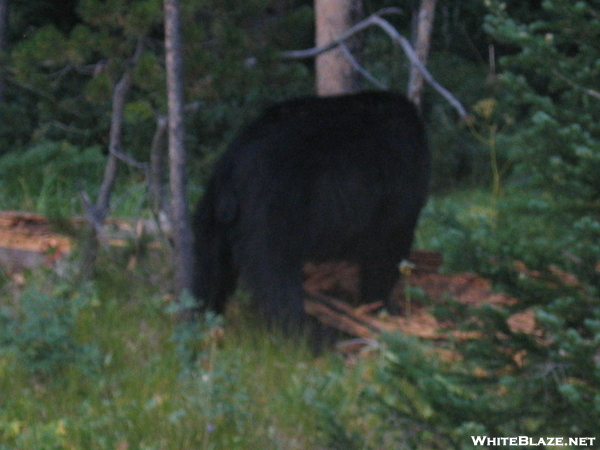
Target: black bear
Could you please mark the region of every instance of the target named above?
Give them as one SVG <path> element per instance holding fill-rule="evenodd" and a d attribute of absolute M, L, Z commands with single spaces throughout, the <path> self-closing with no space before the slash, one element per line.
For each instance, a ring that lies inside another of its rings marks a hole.
<path fill-rule="evenodd" d="M 306 262 L 350 261 L 360 265 L 361 297 L 366 301 L 387 300 L 398 275 L 398 263 L 408 257 L 418 216 L 426 200 L 429 182 L 430 158 L 423 125 L 413 104 L 402 95 L 385 92 L 365 92 L 331 97 L 312 97 L 287 101 L 269 108 L 236 138 L 217 163 L 194 217 L 195 254 L 196 262 L 193 294 L 209 309 L 223 314 L 227 298 L 233 291 L 239 277 L 251 292 L 260 316 L 270 324 L 279 324 L 284 330 L 298 330 L 304 326 L 306 319 L 303 303 L 303 267 Z"/>

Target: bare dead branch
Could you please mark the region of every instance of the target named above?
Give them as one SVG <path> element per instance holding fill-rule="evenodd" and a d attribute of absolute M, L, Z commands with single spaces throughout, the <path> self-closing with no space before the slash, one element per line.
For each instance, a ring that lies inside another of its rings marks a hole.
<path fill-rule="evenodd" d="M 281 57 L 289 59 L 301 59 L 312 58 L 320 54 L 328 51 L 336 47 L 357 33 L 373 25 L 373 18 L 391 14 L 399 14 L 403 12 L 398 8 L 384 8 L 358 23 L 352 27 L 344 34 L 325 45 L 303 50 L 297 50 L 282 52 Z"/>
<path fill-rule="evenodd" d="M 495 48 L 494 44 L 490 44 L 488 47 L 489 72 L 488 77 L 492 78 L 496 77 L 496 63 Z"/>
<path fill-rule="evenodd" d="M 55 120 L 56 121 L 52 121 L 49 125 L 57 128 L 68 133 L 75 134 L 86 136 L 90 134 L 90 130 L 86 129 L 81 129 L 73 126 L 69 126 L 59 122 Z"/>
<path fill-rule="evenodd" d="M 385 90 L 390 89 L 386 85 L 378 80 L 361 65 L 359 63 L 354 57 L 343 41 L 340 46 L 345 56 L 355 70 L 365 78 L 379 88 Z"/>
<path fill-rule="evenodd" d="M 109 135 L 109 155 L 102 182 L 96 203 L 96 207 L 100 217 L 105 218 L 108 212 L 111 194 L 116 180 L 119 157 L 117 155 L 122 154 L 121 150 L 121 142 L 124 110 L 127 95 L 131 87 L 133 76 L 133 70 L 141 55 L 144 47 L 142 39 L 140 37 L 134 55 L 126 62 L 124 72 L 113 90 L 112 105 L 111 123 Z"/>
<path fill-rule="evenodd" d="M 80 197 L 81 202 L 83 206 L 84 217 L 87 223 L 98 233 L 101 228 L 102 224 L 101 218 L 97 216 L 97 211 L 95 207 L 93 202 L 86 191 L 82 187 L 80 183 L 78 183 L 78 193 Z"/>
<path fill-rule="evenodd" d="M 151 200 L 154 208 L 159 214 L 166 209 L 166 200 L 165 177 L 167 164 L 166 145 L 166 141 L 168 129 L 168 116 L 157 113 L 156 118 L 156 127 L 149 151 L 150 157 L 149 167 L 147 173 L 147 182 Z M 185 105 L 184 109 L 185 113 L 197 110 L 201 106 L 201 102 L 196 101 Z"/>
<path fill-rule="evenodd" d="M 581 86 L 568 78 L 556 70 L 554 69 L 553 74 L 568 84 L 572 87 L 583 92 L 587 95 L 595 98 L 600 100 L 600 92 L 592 89 Z"/>
<path fill-rule="evenodd" d="M 345 33 L 332 41 L 326 45 L 303 50 L 282 52 L 281 57 L 291 59 L 300 59 L 311 58 L 330 50 L 340 45 L 355 34 L 364 30 L 372 26 L 376 26 L 382 29 L 390 38 L 395 43 L 400 45 L 409 60 L 422 74 L 425 80 L 452 105 L 463 119 L 468 117 L 468 113 L 459 101 L 447 90 L 435 81 L 433 77 L 421 62 L 415 53 L 409 41 L 403 36 L 386 20 L 381 17 L 384 15 L 400 12 L 397 8 L 386 8 L 371 15 L 351 28 Z"/>
<path fill-rule="evenodd" d="M 62 78 L 70 72 L 76 69 L 74 67 L 72 64 L 67 64 L 67 65 L 56 71 L 47 75 L 50 78 L 55 78 L 59 79 Z"/>
<path fill-rule="evenodd" d="M 161 211 L 165 205 L 165 200 L 164 177 L 166 165 L 166 138 L 167 134 L 168 120 L 165 115 L 158 115 L 156 119 L 156 129 L 152 141 L 150 149 L 150 167 L 148 183 L 153 205 L 156 211 Z"/>
<path fill-rule="evenodd" d="M 132 167 L 145 171 L 148 169 L 148 163 L 138 162 L 138 161 L 112 146 L 109 151 L 114 154 L 114 156 L 122 162 Z"/>
<path fill-rule="evenodd" d="M 185 112 L 196 111 L 201 106 L 201 102 L 197 101 L 195 102 L 190 103 L 186 105 L 185 104 L 184 110 Z"/>
<path fill-rule="evenodd" d="M 131 87 L 133 76 L 133 71 L 144 49 L 143 39 L 140 38 L 133 56 L 125 62 L 123 74 L 115 86 L 113 92 L 112 101 L 111 122 L 109 136 L 109 153 L 100 190 L 95 205 L 91 202 L 86 193 L 80 190 L 80 195 L 84 208 L 86 220 L 89 226 L 80 269 L 80 277 L 84 279 L 90 276 L 93 270 L 98 251 L 99 241 L 102 231 L 102 226 L 109 210 L 110 200 L 117 176 L 118 163 L 119 159 L 130 159 L 121 153 L 121 143 L 124 111 L 127 95 Z"/>

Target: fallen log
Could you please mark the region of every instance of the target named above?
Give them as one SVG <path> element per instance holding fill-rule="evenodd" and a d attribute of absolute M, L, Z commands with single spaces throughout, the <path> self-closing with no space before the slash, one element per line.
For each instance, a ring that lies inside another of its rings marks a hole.
<path fill-rule="evenodd" d="M 10 273 L 45 265 L 50 267 L 74 248 L 72 235 L 85 228 L 85 221 L 80 218 L 73 218 L 58 222 L 40 214 L 11 211 L 0 211 L 0 268 Z M 138 238 L 144 234 L 159 235 L 158 227 L 153 220 L 144 220 L 130 221 L 110 218 L 105 221 L 106 242 L 113 247 L 121 247 L 126 245 L 129 240 Z"/>
<path fill-rule="evenodd" d="M 363 338 L 371 338 L 380 333 L 393 331 L 398 328 L 392 323 L 384 321 L 369 313 L 376 308 L 381 308 L 382 304 L 381 302 L 365 305 L 355 308 L 342 301 L 330 296 L 321 293 L 309 292 L 308 297 L 304 303 L 306 312 L 315 317 L 324 324 L 350 335 Z"/>
<path fill-rule="evenodd" d="M 373 330 L 369 327 L 357 321 L 353 318 L 337 312 L 325 304 L 313 298 L 305 300 L 305 308 L 306 312 L 314 317 L 326 326 L 340 331 L 349 335 L 364 338 L 371 338 L 373 335 Z"/>

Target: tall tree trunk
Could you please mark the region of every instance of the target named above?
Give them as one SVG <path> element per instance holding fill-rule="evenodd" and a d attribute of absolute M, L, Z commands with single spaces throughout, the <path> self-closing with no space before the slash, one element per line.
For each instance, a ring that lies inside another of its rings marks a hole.
<path fill-rule="evenodd" d="M 169 151 L 171 203 L 171 220 L 173 233 L 174 249 L 175 291 L 180 293 L 191 288 L 193 256 L 192 249 L 192 235 L 188 216 L 187 201 L 186 153 L 185 149 L 183 69 L 179 0 L 164 0 L 165 22 L 165 39 L 167 76 Z"/>
<path fill-rule="evenodd" d="M 420 7 L 417 16 L 416 24 L 414 24 L 416 33 L 416 37 L 414 45 L 416 54 L 420 61 L 425 65 L 428 57 L 430 47 L 432 28 L 434 20 L 436 0 L 421 0 Z M 422 72 L 413 64 L 411 64 L 408 91 L 408 96 L 419 109 L 421 108 L 421 103 L 424 80 Z"/>
<path fill-rule="evenodd" d="M 333 95 L 358 91 L 360 87 L 360 75 L 345 53 L 355 54 L 360 51 L 361 41 L 357 36 L 346 42 L 346 48 L 338 47 L 316 57 L 316 86 L 317 94 L 321 96 Z M 315 34 L 316 46 L 319 47 L 327 44 L 332 40 L 340 36 L 362 18 L 362 0 L 315 0 Z"/>
<path fill-rule="evenodd" d="M 0 101 L 4 101 L 5 92 L 4 71 L 4 60 L 6 56 L 5 53 L 8 49 L 8 44 L 7 40 L 8 32 L 8 0 L 0 0 Z"/>

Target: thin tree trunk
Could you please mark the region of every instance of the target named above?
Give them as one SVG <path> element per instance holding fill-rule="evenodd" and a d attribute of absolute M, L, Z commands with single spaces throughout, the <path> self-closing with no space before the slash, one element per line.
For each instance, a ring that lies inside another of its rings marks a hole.
<path fill-rule="evenodd" d="M 126 61 L 123 74 L 114 89 L 112 99 L 111 122 L 109 137 L 109 154 L 103 180 L 96 203 L 96 207 L 97 219 L 102 223 L 107 216 L 110 206 L 110 200 L 117 176 L 119 155 L 121 155 L 123 119 L 126 99 L 131 87 L 133 76 L 133 72 L 138 62 L 143 50 L 143 46 L 142 39 L 140 39 L 133 57 Z"/>
<path fill-rule="evenodd" d="M 6 56 L 5 53 L 8 49 L 8 44 L 7 40 L 8 32 L 8 0 L 0 0 L 0 101 L 4 101 L 5 91 L 5 85 L 3 73 L 4 71 L 4 60 Z"/>
<path fill-rule="evenodd" d="M 320 55 L 316 59 L 316 86 L 317 94 L 321 96 L 333 95 L 358 91 L 360 87 L 360 74 L 344 52 L 348 52 L 354 55 L 360 51 L 361 41 L 359 37 L 354 37 L 346 43 L 347 49 L 339 47 Z M 315 38 L 317 47 L 325 45 L 343 34 L 362 18 L 362 0 L 315 0 Z"/>
<path fill-rule="evenodd" d="M 118 172 L 118 160 L 121 153 L 122 139 L 123 118 L 127 95 L 130 91 L 133 75 L 133 71 L 141 55 L 143 48 L 142 40 L 140 38 L 134 56 L 124 63 L 124 72 L 114 88 L 112 99 L 111 122 L 109 134 L 109 152 L 102 183 L 95 204 L 86 201 L 86 218 L 89 224 L 89 231 L 86 240 L 84 254 L 82 260 L 80 276 L 85 279 L 92 274 L 97 256 L 99 244 L 98 240 L 101 227 L 110 209 L 110 201 Z"/>
<path fill-rule="evenodd" d="M 104 221 L 109 210 L 110 204 L 110 200 L 118 172 L 118 158 L 117 154 L 121 151 L 122 143 L 122 136 L 123 116 L 126 98 L 131 86 L 132 76 L 132 72 L 131 67 L 128 67 L 115 87 L 113 93 L 112 101 L 111 122 L 109 137 L 109 149 L 108 160 L 105 168 L 103 180 L 96 202 L 97 219 L 100 223 Z"/>
<path fill-rule="evenodd" d="M 432 28 L 434 19 L 436 0 L 421 0 L 420 8 L 417 16 L 416 33 L 415 53 L 423 65 L 425 65 L 428 57 L 430 47 Z M 424 82 L 424 76 L 421 70 L 413 64 L 411 64 L 408 91 L 408 97 L 420 110 L 421 106 L 422 94 Z"/>
<path fill-rule="evenodd" d="M 192 246 L 192 235 L 189 221 L 186 196 L 187 192 L 186 165 L 187 160 L 185 148 L 183 70 L 179 0 L 164 0 L 165 18 L 165 38 L 167 75 L 169 150 L 171 202 L 171 218 L 174 246 L 175 291 L 180 293 L 191 288 L 193 259 Z"/>
<path fill-rule="evenodd" d="M 149 189 L 153 208 L 160 217 L 166 206 L 165 189 L 164 183 L 166 178 L 165 171 L 167 166 L 166 157 L 166 144 L 168 121 L 167 116 L 159 115 L 156 121 L 156 128 L 150 150 Z"/>

